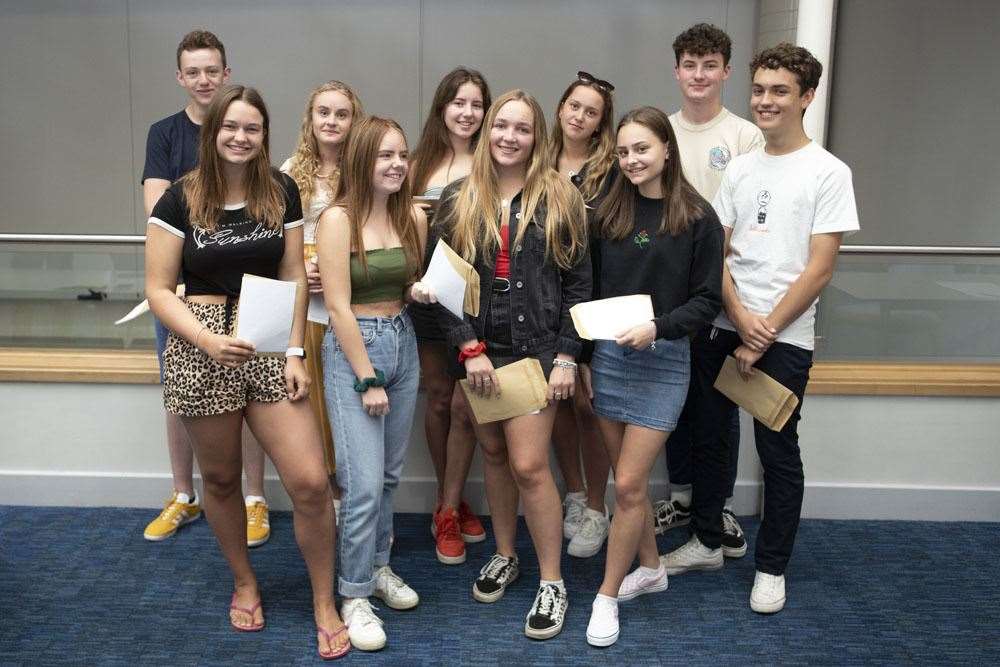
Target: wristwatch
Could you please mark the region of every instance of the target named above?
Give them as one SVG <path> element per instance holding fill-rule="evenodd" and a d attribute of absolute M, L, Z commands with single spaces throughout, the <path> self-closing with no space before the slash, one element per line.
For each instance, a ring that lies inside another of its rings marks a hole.
<path fill-rule="evenodd" d="M 299 347 L 289 347 L 286 351 L 285 356 L 286 358 L 291 357 L 299 357 L 305 360 L 306 356 L 305 348 Z"/>

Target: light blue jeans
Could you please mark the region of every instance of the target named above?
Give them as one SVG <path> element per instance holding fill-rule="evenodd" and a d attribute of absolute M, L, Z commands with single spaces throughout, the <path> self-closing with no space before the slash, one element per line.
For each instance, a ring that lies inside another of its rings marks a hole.
<path fill-rule="evenodd" d="M 338 592 L 345 597 L 367 597 L 373 594 L 375 583 L 373 569 L 389 564 L 393 517 L 393 497 L 405 463 L 419 382 L 419 365 L 415 334 L 408 314 L 404 310 L 393 318 L 357 318 L 368 356 L 373 366 L 385 374 L 389 408 L 389 415 L 372 417 L 364 410 L 360 394 L 354 390 L 355 374 L 331 328 L 327 331 L 322 344 L 325 396 L 334 436 L 337 481 L 342 491 L 338 540 L 339 546 Z"/>

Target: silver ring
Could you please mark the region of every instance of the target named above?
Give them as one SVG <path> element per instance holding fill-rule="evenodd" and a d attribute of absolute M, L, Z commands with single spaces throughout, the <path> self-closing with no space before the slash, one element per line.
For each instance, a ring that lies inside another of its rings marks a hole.
<path fill-rule="evenodd" d="M 485 384 L 490 383 L 492 382 L 491 378 L 487 377 L 483 379 L 483 383 Z"/>

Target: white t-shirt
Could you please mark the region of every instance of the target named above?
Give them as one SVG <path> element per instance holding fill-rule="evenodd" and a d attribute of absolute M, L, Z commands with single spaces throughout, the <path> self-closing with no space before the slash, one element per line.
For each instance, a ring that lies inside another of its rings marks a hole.
<path fill-rule="evenodd" d="M 750 154 L 734 158 L 727 169 L 713 204 L 723 226 L 732 229 L 729 254 L 726 261 L 741 302 L 751 313 L 769 315 L 808 263 L 811 236 L 815 234 L 843 232 L 849 234 L 859 229 L 859 225 L 850 168 L 813 141 L 802 148 L 782 156 L 767 155 L 761 147 Z M 778 334 L 778 341 L 809 350 L 814 349 L 814 326 L 817 298 L 804 313 Z M 715 325 L 732 331 L 736 330 L 723 311 L 715 320 Z"/>
<path fill-rule="evenodd" d="M 313 196 L 307 209 L 303 209 L 304 229 L 304 244 L 316 244 L 316 232 L 318 225 L 318 216 L 331 204 L 332 194 L 326 184 L 326 179 L 316 179 Z M 290 175 L 293 158 L 288 158 L 281 164 L 280 171 Z"/>
<path fill-rule="evenodd" d="M 723 108 L 717 116 L 704 124 L 694 124 L 684 118 L 680 110 L 669 117 L 676 136 L 681 157 L 684 176 L 707 201 L 712 201 L 720 185 L 724 171 L 732 158 L 748 153 L 764 144 L 763 134 L 755 125 Z"/>

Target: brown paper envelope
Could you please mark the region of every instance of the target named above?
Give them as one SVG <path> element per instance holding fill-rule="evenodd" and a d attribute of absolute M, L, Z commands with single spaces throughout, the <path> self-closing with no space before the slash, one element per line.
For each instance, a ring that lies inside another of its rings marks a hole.
<path fill-rule="evenodd" d="M 526 358 L 495 370 L 502 390 L 499 398 L 492 397 L 485 398 L 472 391 L 467 380 L 463 379 L 460 383 L 478 424 L 483 424 L 517 417 L 541 410 L 547 406 L 547 384 L 539 361 L 534 358 Z"/>
<path fill-rule="evenodd" d="M 451 265 L 466 281 L 466 288 L 463 306 L 464 312 L 472 316 L 478 316 L 479 312 L 480 281 L 478 273 L 475 268 L 445 243 L 441 241 L 446 255 Z"/>
<path fill-rule="evenodd" d="M 759 370 L 748 380 L 744 380 L 738 371 L 737 361 L 731 356 L 727 356 L 720 372 L 714 384 L 714 388 L 738 405 L 743 408 L 771 430 L 780 431 L 784 426 L 799 402 L 795 394 L 771 377 Z"/>
<path fill-rule="evenodd" d="M 582 304 L 578 304 L 569 309 L 570 314 L 575 328 L 580 337 L 586 340 L 593 340 L 579 316 L 579 306 Z"/>

